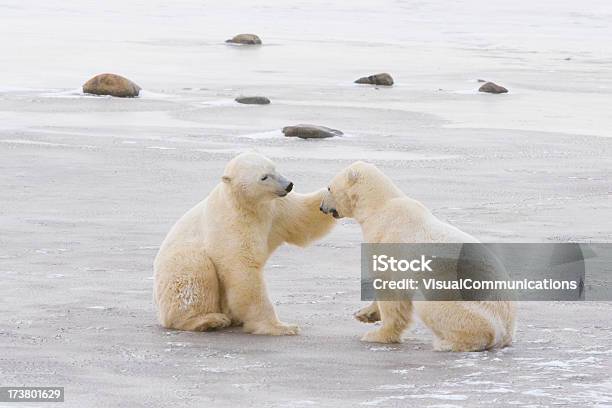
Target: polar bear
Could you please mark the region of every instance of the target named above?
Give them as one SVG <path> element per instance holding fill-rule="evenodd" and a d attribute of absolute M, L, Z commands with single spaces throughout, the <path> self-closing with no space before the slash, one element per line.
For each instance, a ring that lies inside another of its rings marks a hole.
<path fill-rule="evenodd" d="M 227 164 L 220 182 L 206 198 L 181 217 L 166 236 L 154 261 L 155 288 L 154 293 L 160 323 L 167 328 L 190 331 L 205 331 L 235 325 L 242 325 L 245 332 L 269 335 L 293 335 L 298 333 L 298 326 L 281 323 L 268 296 L 263 276 L 264 265 L 271 254 L 284 242 L 304 246 L 329 232 L 335 222 L 331 216 L 320 213 L 319 208 L 325 190 L 304 194 L 291 193 L 293 184 L 276 171 L 274 163 L 257 153 L 242 153 Z"/>
<path fill-rule="evenodd" d="M 321 204 L 321 211 L 332 214 L 336 218 L 351 217 L 360 223 L 365 243 L 472 243 L 479 242 L 474 237 L 438 219 L 421 203 L 408 197 L 387 177 L 373 165 L 362 162 L 355 162 L 334 177 Z M 411 324 L 414 311 L 434 335 L 434 349 L 441 351 L 477 351 L 510 345 L 513 339 L 516 311 L 514 302 L 508 301 L 378 301 L 354 314 L 359 321 L 372 323 L 382 319 L 382 327 L 367 333 L 361 340 L 370 342 L 391 343 L 399 342 L 403 331 Z"/>

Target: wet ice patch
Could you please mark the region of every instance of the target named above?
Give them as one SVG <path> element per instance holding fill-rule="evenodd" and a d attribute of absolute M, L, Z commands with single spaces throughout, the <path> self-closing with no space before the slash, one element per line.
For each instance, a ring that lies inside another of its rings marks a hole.
<path fill-rule="evenodd" d="M 459 394 L 454 394 L 439 392 L 441 393 L 420 394 L 398 395 L 377 398 L 373 400 L 364 402 L 363 401 L 360 405 L 374 406 L 386 403 L 393 400 L 420 399 L 446 400 L 449 401 L 462 401 L 467 400 L 468 396 Z"/>
<path fill-rule="evenodd" d="M 232 371 L 229 369 L 222 368 L 216 367 L 203 367 L 201 370 L 205 372 L 212 373 L 222 373 Z"/>
<path fill-rule="evenodd" d="M 287 146 L 259 146 L 256 150 L 260 153 L 271 158 L 280 158 L 285 159 L 289 158 L 304 159 L 337 160 L 339 144 L 332 138 L 303 140 L 296 138 L 289 138 L 292 139 Z M 370 148 L 358 146 L 348 146 L 344 145 L 342 147 L 342 160 L 360 160 L 401 161 L 412 161 L 445 160 L 458 157 L 454 155 L 418 153 L 405 151 L 379 149 L 375 150 Z M 196 149 L 202 151 L 213 153 L 231 153 L 237 151 L 236 149 Z M 279 131 L 261 133 L 263 136 L 268 134 L 271 136 L 286 139 Z M 300 143 L 300 149 L 296 151 L 294 143 Z"/>
<path fill-rule="evenodd" d="M 211 373 L 229 373 L 238 371 L 242 371 L 263 368 L 269 368 L 270 364 L 257 362 L 256 363 L 238 366 L 230 367 L 213 367 L 207 366 L 201 367 L 201 371 Z"/>
<path fill-rule="evenodd" d="M 515 391 L 511 389 L 507 388 L 488 388 L 481 391 L 484 393 L 500 394 L 509 393 L 514 393 Z"/>
<path fill-rule="evenodd" d="M 178 347 L 183 348 L 188 347 L 192 345 L 192 343 L 184 342 L 177 342 L 169 341 L 171 342 L 166 342 L 167 345 L 174 347 Z"/>
<path fill-rule="evenodd" d="M 588 347 L 584 349 L 574 349 L 566 350 L 567 353 L 574 354 L 598 355 L 612 355 L 612 349 L 607 349 L 606 350 L 604 346 L 591 346 L 593 347 Z"/>
<path fill-rule="evenodd" d="M 586 367 L 593 368 L 604 368 L 599 364 L 601 361 L 601 359 L 593 357 L 587 357 L 583 358 L 578 358 L 567 360 L 563 360 L 541 361 L 532 363 L 531 365 L 542 369 L 555 371 L 572 371 L 578 368 Z"/>
<path fill-rule="evenodd" d="M 57 92 L 61 90 L 55 88 L 30 88 L 26 87 L 4 86 L 0 86 L 0 93 L 13 93 L 17 94 L 22 93 L 29 93 L 52 92 Z"/>
<path fill-rule="evenodd" d="M 428 405 L 428 408 L 463 408 L 463 407 L 458 405 L 452 404 L 435 404 L 433 405 Z"/>
<path fill-rule="evenodd" d="M 84 271 L 91 272 L 104 272 L 107 270 L 104 268 L 88 267 L 84 269 L 86 270 Z"/>
<path fill-rule="evenodd" d="M 243 108 L 249 106 L 242 104 L 237 103 L 232 99 L 219 99 L 217 100 L 212 100 L 204 102 L 202 102 L 198 105 L 205 107 L 214 107 L 231 106 Z"/>
<path fill-rule="evenodd" d="M 285 137 L 281 130 L 271 130 L 273 131 L 268 131 L 251 133 L 242 135 L 238 136 L 241 137 L 253 139 L 264 139 L 283 138 Z"/>
<path fill-rule="evenodd" d="M 150 90 L 143 90 L 141 89 L 139 93 L 138 97 L 144 99 L 166 99 L 175 97 L 178 95 L 162 93 L 149 91 Z"/>
<path fill-rule="evenodd" d="M 410 398 L 421 399 L 435 399 L 439 400 L 460 401 L 467 400 L 468 396 L 467 395 L 457 394 L 447 394 L 440 393 L 436 394 L 424 394 L 414 395 L 410 396 Z"/>
<path fill-rule="evenodd" d="M 522 392 L 523 395 L 526 395 L 538 397 L 547 397 L 551 396 L 550 394 L 541 389 L 532 389 L 534 390 L 530 390 Z"/>
<path fill-rule="evenodd" d="M 515 361 L 537 361 L 542 360 L 545 358 L 537 357 L 515 357 L 511 359 Z"/>
<path fill-rule="evenodd" d="M 458 368 L 475 367 L 476 365 L 476 361 L 460 359 L 461 360 L 455 360 L 454 364 L 451 366 L 454 368 Z"/>
<path fill-rule="evenodd" d="M 144 148 L 148 149 L 165 150 L 176 150 L 176 148 L 175 147 L 159 146 L 147 146 Z"/>
<path fill-rule="evenodd" d="M 397 374 L 403 375 L 411 373 L 413 371 L 423 371 L 425 368 L 425 366 L 417 366 L 419 367 L 415 367 L 408 369 L 398 369 L 392 370 L 392 373 Z"/>
<path fill-rule="evenodd" d="M 95 96 L 90 94 L 86 94 L 82 92 L 82 88 L 73 88 L 75 89 L 64 90 L 48 90 L 48 92 L 44 92 L 38 95 L 41 97 L 48 98 L 67 98 L 88 97 Z"/>
<path fill-rule="evenodd" d="M 396 348 L 386 346 L 382 346 L 380 347 L 370 347 L 369 350 L 372 351 L 393 351 L 398 349 Z"/>
<path fill-rule="evenodd" d="M 547 344 L 551 342 L 551 340 L 549 339 L 535 339 L 537 340 L 526 341 L 527 343 L 540 344 Z"/>
<path fill-rule="evenodd" d="M 411 389 L 415 388 L 415 384 L 390 384 L 388 385 L 381 385 L 376 388 L 379 390 L 394 390 L 407 389 Z"/>
<path fill-rule="evenodd" d="M 15 144 L 28 145 L 50 147 L 65 147 L 87 149 L 97 149 L 97 146 L 89 145 L 63 144 L 65 143 L 55 143 L 39 141 L 23 139 L 1 139 L 0 143 Z"/>
<path fill-rule="evenodd" d="M 41 248 L 35 250 L 35 253 L 43 254 L 58 253 L 58 254 L 61 253 L 68 251 L 67 249 L 63 248 Z"/>
<path fill-rule="evenodd" d="M 473 385 L 488 385 L 486 386 L 495 385 L 499 384 L 492 381 L 482 380 L 465 380 L 463 381 L 462 381 L 458 384 Z"/>

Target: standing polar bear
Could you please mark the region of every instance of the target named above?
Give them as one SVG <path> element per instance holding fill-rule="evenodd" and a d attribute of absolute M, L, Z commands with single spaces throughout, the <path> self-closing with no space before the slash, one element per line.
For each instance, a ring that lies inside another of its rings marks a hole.
<path fill-rule="evenodd" d="M 331 213 L 335 218 L 348 217 L 354 218 L 361 225 L 364 241 L 370 243 L 473 243 L 478 242 L 475 238 L 440 220 L 419 202 L 408 197 L 377 168 L 371 164 L 356 162 L 334 177 L 321 204 L 321 211 Z M 417 301 L 404 300 L 375 302 L 357 312 L 355 316 L 360 321 L 370 323 L 382 320 L 382 327 L 366 334 L 362 340 L 371 342 L 390 343 L 399 342 L 403 331 L 412 323 L 413 308 L 424 323 L 434 333 L 434 349 L 442 351 L 477 351 L 510 345 L 513 339 L 516 312 L 514 303 L 509 301 Z"/>
<path fill-rule="evenodd" d="M 236 157 L 227 164 L 221 181 L 206 198 L 182 216 L 172 228 L 162 244 L 154 262 L 155 278 L 155 299 L 160 323 L 167 328 L 192 331 L 202 331 L 242 324 L 245 332 L 270 335 L 293 335 L 298 333 L 298 326 L 283 324 L 278 318 L 268 296 L 263 276 L 263 268 L 271 253 L 284 242 L 303 246 L 327 233 L 334 224 L 333 218 L 320 212 L 319 207 L 325 190 L 307 194 L 290 193 L 294 185 L 277 172 L 272 161 L 256 153 L 245 153 Z"/>

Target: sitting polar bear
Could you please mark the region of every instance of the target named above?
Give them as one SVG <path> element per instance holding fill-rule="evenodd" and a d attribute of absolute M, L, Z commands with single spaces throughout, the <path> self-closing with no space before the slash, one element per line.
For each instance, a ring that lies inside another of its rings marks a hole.
<path fill-rule="evenodd" d="M 303 246 L 327 233 L 335 223 L 332 217 L 318 211 L 325 190 L 307 194 L 289 193 L 294 185 L 278 173 L 270 160 L 256 153 L 245 153 L 236 157 L 227 164 L 221 181 L 206 198 L 182 216 L 170 231 L 162 244 L 154 262 L 155 278 L 155 299 L 160 323 L 167 328 L 192 331 L 202 331 L 242 324 L 245 332 L 256 334 L 279 335 L 292 335 L 298 332 L 298 326 L 283 324 L 278 318 L 268 296 L 263 276 L 263 268 L 271 253 L 284 242 Z"/>
<path fill-rule="evenodd" d="M 348 217 L 354 218 L 361 225 L 364 241 L 370 243 L 449 243 L 478 242 L 475 238 L 438 219 L 419 202 L 408 197 L 387 177 L 373 165 L 357 161 L 334 177 L 321 204 L 321 211 L 331 213 L 335 218 Z M 442 351 L 477 351 L 510 345 L 513 339 L 516 312 L 514 303 L 510 301 L 380 301 L 358 311 L 355 316 L 359 321 L 370 322 L 383 321 L 379 329 L 367 333 L 362 340 L 371 342 L 390 343 L 399 342 L 402 332 L 411 324 L 413 309 L 424 323 L 434 333 L 434 349 Z"/>

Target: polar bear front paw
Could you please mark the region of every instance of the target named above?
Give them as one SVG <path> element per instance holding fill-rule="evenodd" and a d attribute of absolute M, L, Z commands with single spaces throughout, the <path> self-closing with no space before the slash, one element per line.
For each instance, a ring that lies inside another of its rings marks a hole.
<path fill-rule="evenodd" d="M 272 331 L 271 335 L 298 335 L 300 330 L 298 325 L 290 324 L 284 325 L 286 324 L 280 324 L 282 325 L 275 326 L 273 331 Z"/>
<path fill-rule="evenodd" d="M 364 323 L 374 323 L 380 321 L 380 315 L 377 307 L 371 305 L 361 309 L 354 314 L 355 319 Z"/>
<path fill-rule="evenodd" d="M 367 342 L 384 343 L 400 343 L 400 337 L 396 334 L 388 332 L 382 329 L 377 329 L 367 333 L 362 337 L 361 341 Z"/>
<path fill-rule="evenodd" d="M 245 332 L 260 335 L 282 336 L 285 335 L 297 335 L 299 332 L 299 328 L 297 325 L 289 324 L 285 324 L 279 323 L 279 324 L 267 326 L 261 326 L 253 328 L 249 328 L 248 326 L 245 326 Z"/>

